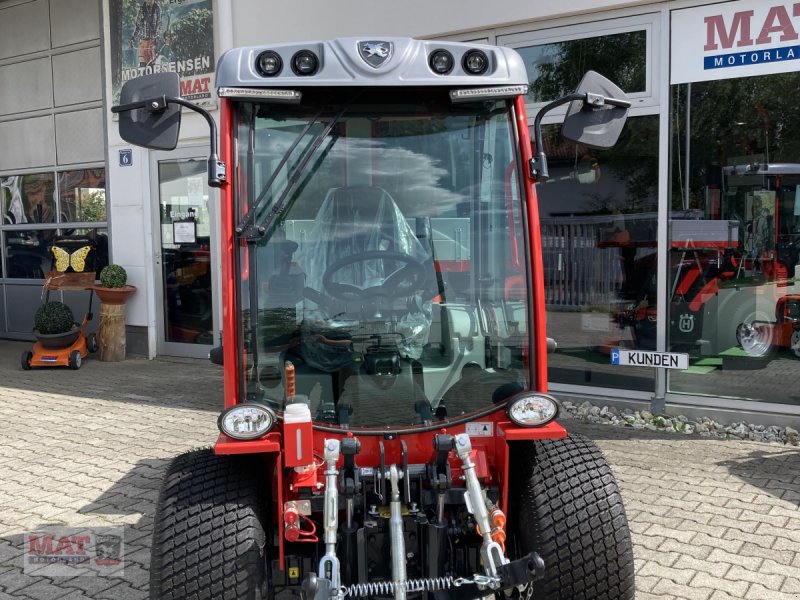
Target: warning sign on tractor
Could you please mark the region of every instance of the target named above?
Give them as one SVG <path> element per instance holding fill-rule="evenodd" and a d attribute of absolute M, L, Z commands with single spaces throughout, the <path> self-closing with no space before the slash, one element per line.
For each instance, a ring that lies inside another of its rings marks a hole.
<path fill-rule="evenodd" d="M 657 367 L 675 369 L 688 369 L 689 365 L 689 355 L 685 353 L 677 353 L 644 351 L 613 349 L 611 352 L 611 365 L 628 366 Z"/>

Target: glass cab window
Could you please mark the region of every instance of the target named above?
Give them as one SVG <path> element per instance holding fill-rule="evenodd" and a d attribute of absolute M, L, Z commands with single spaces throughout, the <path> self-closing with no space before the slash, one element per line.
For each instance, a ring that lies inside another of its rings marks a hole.
<path fill-rule="evenodd" d="M 387 92 L 349 91 L 307 90 L 301 106 L 237 104 L 238 131 L 237 198 L 240 279 L 242 383 L 251 400 L 265 402 L 280 412 L 287 401 L 287 365 L 296 377 L 296 400 L 308 402 L 316 420 L 333 426 L 375 428 L 413 426 L 494 410 L 499 402 L 526 386 L 527 293 L 518 168 L 510 106 L 505 100 L 452 106 L 444 89 L 438 97 L 405 89 L 391 92 L 393 101 L 386 103 Z"/>

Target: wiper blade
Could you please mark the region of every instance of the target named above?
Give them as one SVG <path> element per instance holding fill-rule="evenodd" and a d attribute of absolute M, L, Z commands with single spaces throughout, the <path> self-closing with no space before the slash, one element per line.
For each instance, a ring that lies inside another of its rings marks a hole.
<path fill-rule="evenodd" d="M 235 230 L 238 235 L 242 235 L 247 227 L 251 225 L 261 204 L 278 175 L 288 161 L 291 155 L 304 137 L 317 122 L 324 109 L 320 109 L 309 121 L 296 137 L 275 168 L 263 187 L 258 196 L 252 204 L 248 211 L 236 227 Z"/>
<path fill-rule="evenodd" d="M 289 196 L 294 189 L 308 163 L 336 125 L 349 106 L 345 104 L 314 140 L 300 162 L 294 167 L 285 187 L 280 196 L 262 222 L 258 224 L 251 224 L 247 231 L 236 229 L 237 233 L 249 240 L 254 240 L 262 237 L 271 225 L 271 221 L 281 213 Z M 267 192 L 265 188 L 259 198 Z"/>

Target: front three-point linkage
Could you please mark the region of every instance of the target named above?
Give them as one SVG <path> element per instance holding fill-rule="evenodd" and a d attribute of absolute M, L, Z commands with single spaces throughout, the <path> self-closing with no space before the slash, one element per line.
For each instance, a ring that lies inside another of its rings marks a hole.
<path fill-rule="evenodd" d="M 447 456 L 453 447 L 461 462 L 466 486 L 464 497 L 467 508 L 474 517 L 483 540 L 480 552 L 484 571 L 469 578 L 444 575 L 425 579 L 406 579 L 406 552 L 402 515 L 403 505 L 409 501 L 407 448 L 401 441 L 403 464 L 385 467 L 383 443 L 379 443 L 380 465 L 377 475 L 379 494 L 383 501 L 388 496 L 390 512 L 389 522 L 392 581 L 361 582 L 343 588 L 339 560 L 336 553 L 339 499 L 338 484 L 342 483 L 347 519 L 344 533 L 354 528 L 351 503 L 359 485 L 354 458 L 360 448 L 356 439 L 347 439 L 341 443 L 337 440 L 325 440 L 326 481 L 323 510 L 325 553 L 319 564 L 318 574 L 309 574 L 301 586 L 304 600 L 341 600 L 346 597 L 360 597 L 393 595 L 396 600 L 406 600 L 408 592 L 436 592 L 436 600 L 465 600 L 482 598 L 496 591 L 524 586 L 543 574 L 544 566 L 542 559 L 534 552 L 513 562 L 506 558 L 503 547 L 493 539 L 486 497 L 479 481 L 471 455 L 473 446 L 467 433 L 454 437 L 446 435 L 436 436 L 434 441 L 435 457 L 427 469 L 438 498 L 436 522 L 445 536 L 444 496 L 451 483 Z M 336 467 L 341 450 L 345 457 L 341 482 Z M 388 479 L 388 495 L 385 484 Z"/>
<path fill-rule="evenodd" d="M 324 460 L 326 465 L 323 513 L 325 553 L 319 563 L 318 576 L 311 573 L 307 576 L 302 585 L 302 594 L 304 598 L 316 600 L 328 600 L 342 597 L 341 587 L 340 566 L 336 551 L 336 547 L 338 527 L 338 494 L 337 479 L 338 471 L 336 467 L 340 453 L 340 441 L 336 439 L 326 439 L 324 445 Z"/>
<path fill-rule="evenodd" d="M 461 461 L 464 478 L 467 489 L 464 493 L 465 501 L 468 510 L 475 517 L 483 542 L 480 551 L 485 574 L 474 576 L 471 581 L 461 580 L 461 588 L 453 598 L 457 597 L 462 599 L 483 597 L 487 592 L 506 590 L 516 586 L 521 589 L 532 581 L 541 577 L 544 573 L 544 562 L 538 554 L 532 553 L 512 562 L 506 557 L 502 546 L 492 538 L 489 511 L 486 498 L 477 475 L 471 455 L 472 445 L 468 433 L 455 435 L 454 443 L 456 454 Z M 465 587 L 478 588 L 469 594 Z"/>

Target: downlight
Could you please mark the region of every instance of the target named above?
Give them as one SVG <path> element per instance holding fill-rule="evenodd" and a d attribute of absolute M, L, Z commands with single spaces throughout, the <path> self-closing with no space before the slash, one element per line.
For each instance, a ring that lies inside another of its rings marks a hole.
<path fill-rule="evenodd" d="M 440 49 L 432 52 L 429 56 L 429 66 L 434 73 L 441 75 L 446 75 L 453 69 L 454 61 L 452 54 L 446 50 Z"/>
<path fill-rule="evenodd" d="M 256 60 L 256 69 L 262 76 L 269 77 L 277 76 L 281 72 L 283 64 L 280 56 L 275 52 L 270 50 L 260 53 Z"/>
<path fill-rule="evenodd" d="M 464 54 L 462 61 L 462 66 L 467 73 L 474 75 L 481 75 L 487 71 L 489 64 L 488 56 L 482 50 L 470 50 Z"/>
<path fill-rule="evenodd" d="M 559 406 L 556 399 L 546 394 L 531 392 L 524 392 L 511 397 L 507 404 L 507 416 L 517 425 L 523 427 L 538 427 L 549 423 L 557 417 L 559 410 Z"/>
<path fill-rule="evenodd" d="M 296 75 L 303 76 L 307 76 L 314 75 L 317 71 L 319 67 L 319 60 L 317 56 L 309 50 L 301 50 L 292 56 L 292 69 Z"/>
<path fill-rule="evenodd" d="M 223 434 L 238 440 L 250 440 L 259 438 L 268 433 L 274 425 L 276 418 L 274 413 L 268 408 L 258 404 L 247 403 L 236 405 L 222 412 L 218 419 L 218 427 Z"/>

